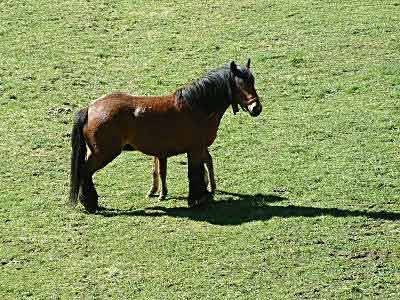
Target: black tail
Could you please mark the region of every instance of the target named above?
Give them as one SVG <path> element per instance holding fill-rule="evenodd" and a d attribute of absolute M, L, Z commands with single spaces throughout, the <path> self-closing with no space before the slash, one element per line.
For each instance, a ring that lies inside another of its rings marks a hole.
<path fill-rule="evenodd" d="M 71 143 L 72 149 L 71 160 L 70 183 L 70 202 L 72 206 L 75 206 L 77 202 L 81 182 L 82 172 L 82 167 L 85 162 L 86 154 L 86 145 L 85 140 L 83 134 L 83 128 L 87 121 L 88 113 L 88 109 L 86 108 L 81 110 L 76 114 L 72 131 L 71 136 Z"/>

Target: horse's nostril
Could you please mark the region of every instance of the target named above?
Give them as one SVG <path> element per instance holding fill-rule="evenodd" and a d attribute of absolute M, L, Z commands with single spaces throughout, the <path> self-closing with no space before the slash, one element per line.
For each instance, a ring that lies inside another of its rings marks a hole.
<path fill-rule="evenodd" d="M 262 109 L 262 106 L 260 105 L 258 105 L 254 107 L 252 108 L 254 109 L 250 110 L 250 114 L 253 116 L 257 116 L 261 113 Z"/>

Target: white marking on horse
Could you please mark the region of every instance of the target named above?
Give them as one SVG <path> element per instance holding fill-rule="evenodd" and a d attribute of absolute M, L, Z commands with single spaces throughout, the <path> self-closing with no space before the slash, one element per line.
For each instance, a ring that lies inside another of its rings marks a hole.
<path fill-rule="evenodd" d="M 251 111 L 252 112 L 257 105 L 257 102 L 255 102 L 251 104 L 248 106 L 249 111 Z"/>
<path fill-rule="evenodd" d="M 146 109 L 145 108 L 137 107 L 134 111 L 133 115 L 135 116 L 133 117 L 141 117 L 146 111 Z"/>

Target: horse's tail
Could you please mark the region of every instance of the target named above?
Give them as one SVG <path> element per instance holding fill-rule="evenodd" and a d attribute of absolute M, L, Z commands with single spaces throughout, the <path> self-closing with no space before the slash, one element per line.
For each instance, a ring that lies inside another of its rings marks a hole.
<path fill-rule="evenodd" d="M 88 109 L 86 108 L 81 110 L 76 114 L 71 135 L 71 144 L 72 150 L 71 159 L 70 182 L 70 202 L 72 206 L 76 205 L 80 187 L 82 176 L 82 168 L 85 162 L 86 154 L 87 153 L 85 140 L 83 134 L 83 128 L 87 121 L 88 115 Z"/>

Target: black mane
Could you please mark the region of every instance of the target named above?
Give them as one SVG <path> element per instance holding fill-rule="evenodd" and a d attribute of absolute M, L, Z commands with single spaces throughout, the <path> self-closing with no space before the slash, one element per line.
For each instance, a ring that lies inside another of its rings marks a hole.
<path fill-rule="evenodd" d="M 187 101 L 192 106 L 202 108 L 206 113 L 210 113 L 224 110 L 231 104 L 232 98 L 232 89 L 234 77 L 228 64 L 223 67 L 210 71 L 202 78 L 195 81 L 191 84 L 177 90 L 175 96 L 177 101 Z"/>

